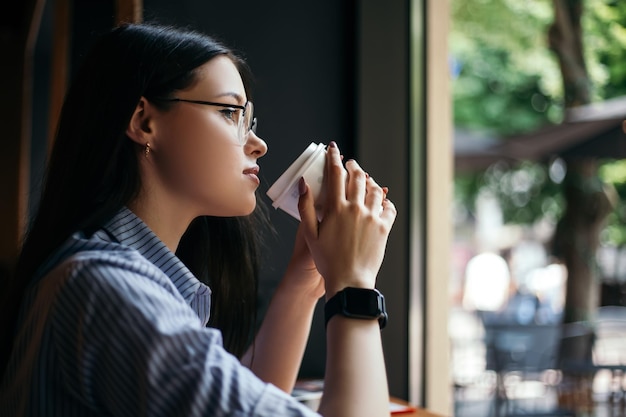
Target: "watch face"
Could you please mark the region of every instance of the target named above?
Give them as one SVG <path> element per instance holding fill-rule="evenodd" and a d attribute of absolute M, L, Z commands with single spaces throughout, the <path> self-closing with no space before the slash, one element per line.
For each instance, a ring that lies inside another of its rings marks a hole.
<path fill-rule="evenodd" d="M 379 317 L 383 311 L 383 307 L 380 303 L 380 298 L 377 291 L 353 288 L 345 288 L 344 307 L 344 314 L 348 316 L 359 317 Z"/>

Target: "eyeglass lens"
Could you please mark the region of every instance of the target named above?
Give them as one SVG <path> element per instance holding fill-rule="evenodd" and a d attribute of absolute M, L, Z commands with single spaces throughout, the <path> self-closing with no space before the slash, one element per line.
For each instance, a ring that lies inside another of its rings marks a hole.
<path fill-rule="evenodd" d="M 246 103 L 246 107 L 244 111 L 243 118 L 239 118 L 239 132 L 240 138 L 242 142 L 246 139 L 248 132 L 252 129 L 252 125 L 254 108 L 253 103 L 249 101 Z"/>

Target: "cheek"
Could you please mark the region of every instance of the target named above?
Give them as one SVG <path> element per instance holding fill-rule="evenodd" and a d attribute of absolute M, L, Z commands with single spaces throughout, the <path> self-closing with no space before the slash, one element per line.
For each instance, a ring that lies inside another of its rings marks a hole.
<path fill-rule="evenodd" d="M 175 132 L 168 132 L 167 139 L 162 141 L 164 146 L 159 151 L 159 169 L 167 182 L 172 182 L 174 186 L 186 189 L 198 187 L 210 180 L 220 159 L 215 143 L 208 130 L 194 129 L 189 125 L 188 127 L 179 129 Z"/>
<path fill-rule="evenodd" d="M 210 186 L 216 177 L 219 177 L 219 159 L 215 157 L 215 150 L 205 146 L 194 146 L 190 147 L 180 147 L 168 157 L 164 167 L 168 177 L 181 192 L 183 188 L 189 191 L 199 191 Z"/>

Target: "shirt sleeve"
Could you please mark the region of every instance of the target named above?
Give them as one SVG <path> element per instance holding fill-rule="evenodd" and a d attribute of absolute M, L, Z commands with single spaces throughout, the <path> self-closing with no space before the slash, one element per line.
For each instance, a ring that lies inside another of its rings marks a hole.
<path fill-rule="evenodd" d="M 147 261 L 119 262 L 95 259 L 70 262 L 61 269 L 66 278 L 51 314 L 53 344 L 57 350 L 65 388 L 90 407 L 107 415 L 128 416 L 319 416 L 287 394 L 270 384 L 264 383 L 223 348 L 221 334 L 218 330 L 203 327 L 198 317 L 176 291 L 162 272 Z"/>

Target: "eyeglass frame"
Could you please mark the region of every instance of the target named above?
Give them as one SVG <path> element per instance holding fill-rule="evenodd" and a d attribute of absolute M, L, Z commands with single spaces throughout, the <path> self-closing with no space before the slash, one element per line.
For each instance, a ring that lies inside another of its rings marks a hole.
<path fill-rule="evenodd" d="M 249 100 L 242 105 L 223 103 L 199 100 L 185 99 L 174 97 L 171 98 L 156 98 L 157 101 L 170 102 L 184 102 L 188 103 L 221 107 L 226 108 L 242 109 L 241 122 L 238 122 L 239 139 L 242 144 L 245 143 L 245 139 L 248 133 L 251 131 L 256 134 L 257 124 L 257 118 L 252 116 L 248 128 L 243 125 L 245 118 L 246 110 L 246 106 L 250 105 L 251 113 L 253 116 L 254 112 L 254 104 Z M 245 129 L 245 133 L 241 131 Z"/>

